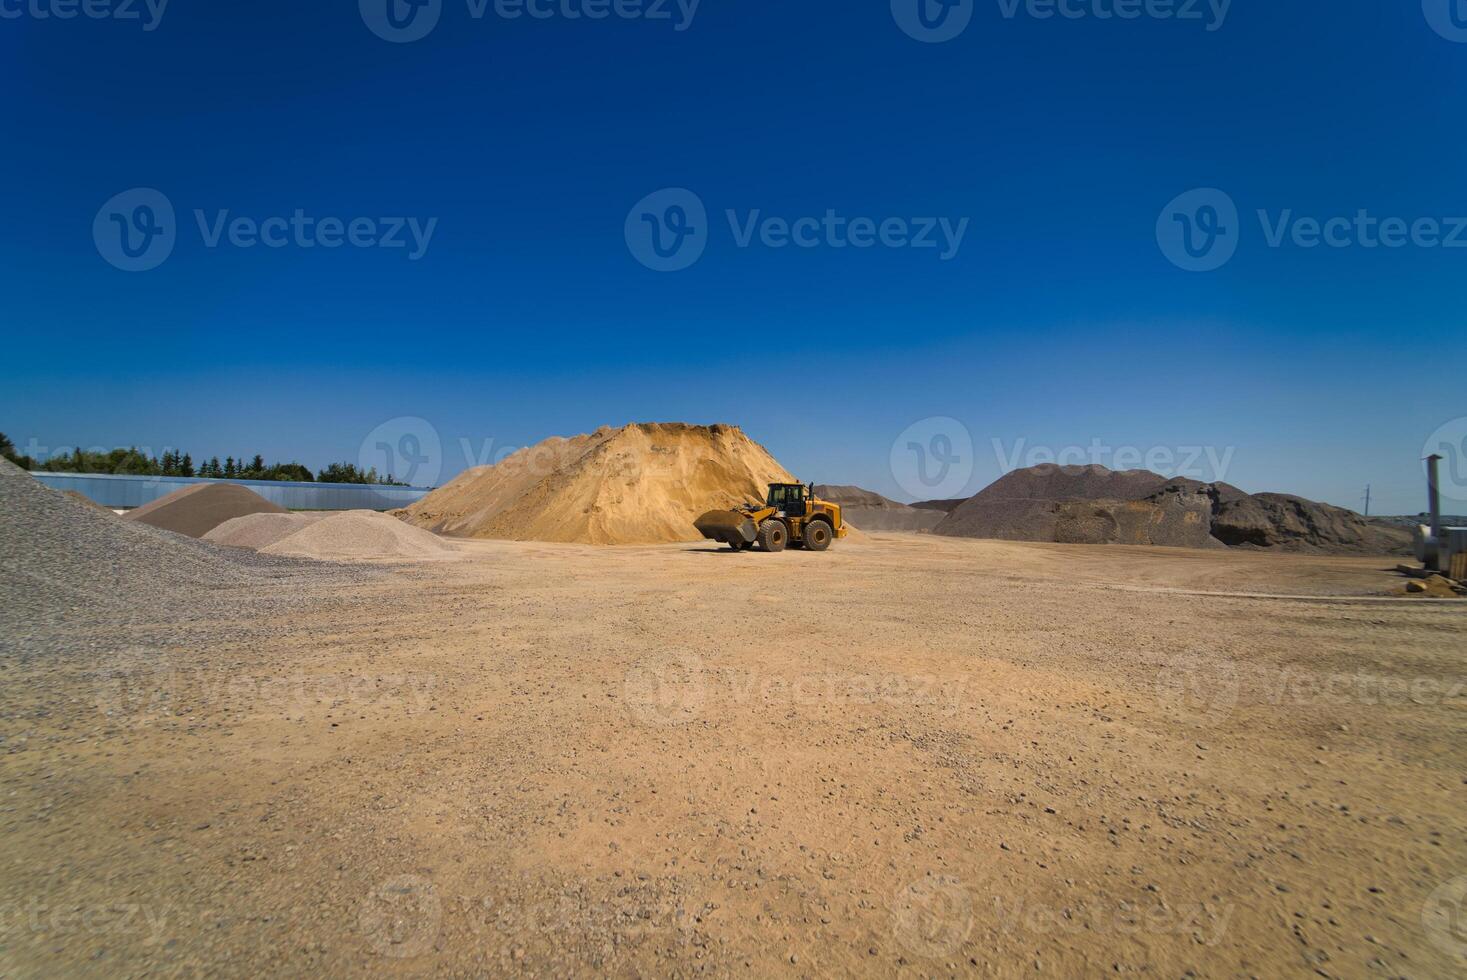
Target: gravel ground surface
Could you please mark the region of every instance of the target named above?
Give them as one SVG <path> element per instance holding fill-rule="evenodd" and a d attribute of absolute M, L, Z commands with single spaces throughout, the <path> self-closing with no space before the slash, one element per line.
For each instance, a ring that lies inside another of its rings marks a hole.
<path fill-rule="evenodd" d="M 533 975 L 1455 976 L 1467 966 L 1460 921 L 1467 876 L 1467 606 L 1453 601 L 1336 601 L 1328 595 L 1378 596 L 1396 586 L 1383 561 L 872 535 L 821 554 L 764 555 L 689 545 L 618 548 L 471 541 L 461 562 L 354 569 L 249 564 L 249 584 L 173 592 L 154 615 L 128 621 L 65 617 L 0 653 L 0 973 L 16 976 Z M 1176 594 L 1173 589 L 1293 593 L 1316 598 L 1283 601 Z"/>

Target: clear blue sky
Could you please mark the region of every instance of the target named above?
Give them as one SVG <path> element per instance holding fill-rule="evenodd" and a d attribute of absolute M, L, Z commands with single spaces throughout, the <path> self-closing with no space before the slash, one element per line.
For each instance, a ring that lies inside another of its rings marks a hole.
<path fill-rule="evenodd" d="M 994 478 L 1015 447 L 1231 448 L 1225 478 L 1250 490 L 1284 490 L 1357 508 L 1364 485 L 1375 484 L 1377 513 L 1423 509 L 1418 459 L 1429 434 L 1467 409 L 1447 362 L 1462 352 L 1467 248 L 1270 247 L 1257 213 L 1417 219 L 1467 216 L 1467 47 L 1435 31 L 1419 0 L 1292 3 L 1235 0 L 1220 25 L 1204 0 L 1201 20 L 1099 18 L 1086 0 L 1083 17 L 1041 19 L 1009 0 L 971 0 L 966 30 L 939 44 L 905 34 L 888 2 L 703 2 L 684 31 L 676 2 L 670 20 L 566 18 L 587 0 L 558 0 L 551 18 L 474 16 L 469 0 L 444 0 L 436 28 L 410 44 L 375 36 L 356 2 L 169 3 L 157 22 L 48 17 L 58 0 L 0 0 L 0 23 L 1 318 L 7 359 L 0 425 L 19 445 L 184 447 L 196 454 L 254 453 L 316 465 L 353 458 L 374 426 L 401 415 L 428 419 L 443 441 L 442 479 L 466 465 L 460 442 L 497 449 L 640 419 L 739 423 L 803 479 L 861 485 L 909 499 L 888 455 L 906 426 L 933 415 L 958 419 L 975 443 L 969 493 Z M 740 247 L 725 211 L 764 216 L 968 220 L 958 253 L 894 247 Z M 196 218 L 291 216 L 438 220 L 418 260 L 406 248 L 209 246 Z M 124 272 L 104 259 L 93 230 L 104 202 L 134 187 L 160 190 L 177 213 L 173 252 L 150 272 Z M 625 231 L 634 204 L 661 188 L 688 188 L 706 207 L 706 252 L 683 271 L 654 272 L 636 259 Z M 1184 272 L 1157 242 L 1167 203 L 1195 188 L 1221 188 L 1238 209 L 1236 256 L 1214 272 Z"/>

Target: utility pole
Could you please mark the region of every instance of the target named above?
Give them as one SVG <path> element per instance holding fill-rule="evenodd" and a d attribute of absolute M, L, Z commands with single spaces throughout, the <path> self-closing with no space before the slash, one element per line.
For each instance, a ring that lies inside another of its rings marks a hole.
<path fill-rule="evenodd" d="M 1368 517 L 1370 512 L 1371 486 L 1367 484 L 1364 494 L 1364 516 Z"/>

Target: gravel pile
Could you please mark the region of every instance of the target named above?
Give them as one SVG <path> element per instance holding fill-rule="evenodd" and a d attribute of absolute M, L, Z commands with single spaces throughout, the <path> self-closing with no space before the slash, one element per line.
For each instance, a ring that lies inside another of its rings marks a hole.
<path fill-rule="evenodd" d="M 1244 547 L 1296 552 L 1372 555 L 1409 554 L 1409 532 L 1370 521 L 1346 509 L 1283 494 L 1251 494 L 1223 482 L 1206 483 L 1184 478 L 1170 479 L 1145 470 L 1115 472 L 1099 465 L 1070 467 L 1049 464 L 1011 472 L 954 509 L 933 531 L 948 536 L 1088 544 L 1124 544 L 1198 548 Z"/>
<path fill-rule="evenodd" d="M 226 521 L 204 535 L 205 540 L 224 546 L 257 550 L 265 548 L 327 517 L 327 514 L 260 513 L 239 517 Z"/>
<path fill-rule="evenodd" d="M 305 527 L 261 549 L 262 553 L 329 560 L 397 559 L 442 559 L 456 556 L 457 550 L 433 533 L 408 524 L 394 517 L 379 512 L 361 510 L 338 513 L 310 523 Z"/>
<path fill-rule="evenodd" d="M 815 485 L 816 497 L 841 505 L 842 519 L 854 527 L 869 531 L 929 531 L 945 517 L 944 513 L 930 509 L 920 509 L 894 501 L 872 491 L 853 486 L 829 485 Z"/>
<path fill-rule="evenodd" d="M 123 519 L 198 538 L 228 520 L 247 515 L 261 513 L 285 514 L 286 510 L 245 487 L 232 484 L 201 483 L 187 486 L 125 514 Z"/>
<path fill-rule="evenodd" d="M 261 556 L 216 545 L 131 522 L 47 488 L 6 460 L 0 460 L 0 652 L 13 650 L 27 656 L 66 646 L 97 644 L 84 638 L 93 626 L 249 617 L 241 608 L 251 603 L 294 602 L 302 582 L 326 583 L 343 576 L 331 566 Z"/>

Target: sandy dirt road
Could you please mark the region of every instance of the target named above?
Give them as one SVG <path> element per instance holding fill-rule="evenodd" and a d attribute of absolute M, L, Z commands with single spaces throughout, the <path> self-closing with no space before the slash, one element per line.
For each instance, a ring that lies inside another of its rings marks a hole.
<path fill-rule="evenodd" d="M 327 587 L 273 620 L 242 599 L 235 621 L 178 616 L 126 631 L 75 624 L 85 654 L 41 660 L 9 647 L 0 660 L 0 974 L 9 976 L 254 975 L 537 975 L 1454 976 L 1467 964 L 1467 604 L 1434 601 L 1354 602 L 1197 596 L 1167 590 L 1378 596 L 1398 584 L 1377 560 L 1053 546 L 873 534 L 823 554 L 738 554 L 691 544 L 627 549 L 471 541 L 460 562 L 389 568 L 368 583 Z"/>

